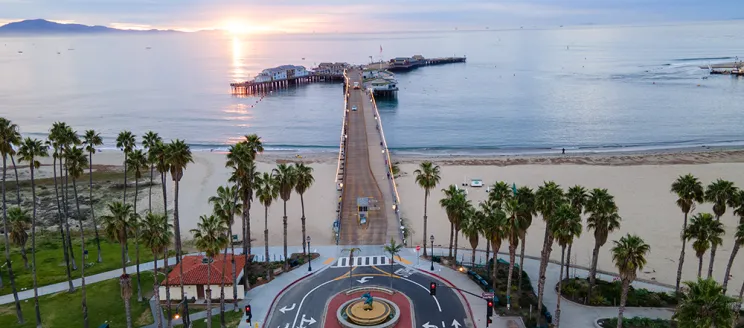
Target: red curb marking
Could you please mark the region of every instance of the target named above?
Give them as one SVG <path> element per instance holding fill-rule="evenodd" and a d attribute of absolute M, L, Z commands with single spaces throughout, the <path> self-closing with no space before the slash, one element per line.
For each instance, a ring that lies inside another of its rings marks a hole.
<path fill-rule="evenodd" d="M 316 273 L 314 272 L 311 273 L 306 275 L 294 281 L 283 288 L 275 297 L 272 301 L 272 302 L 269 308 L 265 317 L 263 326 L 267 326 L 270 313 L 272 313 L 272 310 L 275 305 L 276 302 L 281 295 L 292 286 L 308 277 Z"/>
<path fill-rule="evenodd" d="M 403 294 L 399 292 L 393 295 L 375 291 L 370 291 L 370 294 L 375 298 L 383 298 L 393 302 L 399 307 L 401 313 L 399 321 L 394 327 L 403 328 L 412 327 L 411 306 L 408 298 Z M 366 292 L 361 291 L 348 295 L 341 293 L 337 294 L 329 301 L 325 318 L 324 328 L 342 328 L 342 327 L 337 320 L 336 314 L 340 306 L 345 302 L 354 299 L 359 299 L 362 294 Z"/>
<path fill-rule="evenodd" d="M 438 275 L 418 268 L 416 268 L 417 270 L 421 272 L 432 276 L 441 280 L 445 282 L 451 286 L 453 287 L 456 286 L 447 279 Z M 470 315 L 471 320 L 475 325 L 475 318 L 472 312 L 472 310 L 469 302 L 463 293 L 459 290 L 457 290 L 457 291 L 465 301 Z"/>

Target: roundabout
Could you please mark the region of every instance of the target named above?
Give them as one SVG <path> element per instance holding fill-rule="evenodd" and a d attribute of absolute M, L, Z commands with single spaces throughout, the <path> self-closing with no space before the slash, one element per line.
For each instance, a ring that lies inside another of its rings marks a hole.
<path fill-rule="evenodd" d="M 351 300 L 347 301 L 340 306 L 336 312 L 336 316 L 339 324 L 345 328 L 372 327 L 379 328 L 394 327 L 400 318 L 401 312 L 399 307 L 393 301 L 383 298 L 373 298 L 368 291 L 367 293 L 362 294 L 361 299 Z"/>

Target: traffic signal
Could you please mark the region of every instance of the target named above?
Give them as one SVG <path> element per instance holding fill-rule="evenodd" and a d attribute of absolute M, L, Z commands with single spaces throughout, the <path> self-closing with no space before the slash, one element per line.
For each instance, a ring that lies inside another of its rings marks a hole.
<path fill-rule="evenodd" d="M 488 299 L 487 302 L 487 316 L 490 320 L 490 318 L 493 314 L 493 308 L 494 304 L 492 299 Z"/>
<path fill-rule="evenodd" d="M 430 285 L 430 294 L 431 296 L 435 296 L 436 294 L 436 289 L 437 285 L 436 282 L 431 282 Z"/>
<path fill-rule="evenodd" d="M 249 323 L 251 322 L 252 316 L 251 305 L 246 305 L 245 308 L 245 313 L 247 317 L 246 322 Z"/>

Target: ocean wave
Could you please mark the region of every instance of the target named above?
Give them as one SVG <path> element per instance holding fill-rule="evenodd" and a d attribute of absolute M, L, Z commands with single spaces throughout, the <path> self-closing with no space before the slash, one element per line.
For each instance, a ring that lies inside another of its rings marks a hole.
<path fill-rule="evenodd" d="M 717 60 L 725 60 L 734 59 L 734 57 L 704 57 L 688 58 L 674 59 L 673 61 L 681 62 L 688 61 L 698 61 Z"/>

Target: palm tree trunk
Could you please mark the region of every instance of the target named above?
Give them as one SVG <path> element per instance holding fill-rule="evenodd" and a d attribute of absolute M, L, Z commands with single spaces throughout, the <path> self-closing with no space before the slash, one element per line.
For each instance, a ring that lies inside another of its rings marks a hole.
<path fill-rule="evenodd" d="M 390 274 L 390 288 L 393 292 L 394 294 L 393 283 L 393 267 L 395 262 L 394 258 L 395 254 L 391 252 Z"/>
<path fill-rule="evenodd" d="M 596 271 L 598 260 L 599 251 L 601 246 L 595 238 L 595 245 L 592 254 L 592 260 L 589 275 L 590 286 L 589 287 L 587 299 L 587 304 L 591 300 L 593 288 L 595 287 L 596 281 Z"/>
<path fill-rule="evenodd" d="M 153 278 L 154 279 L 153 286 L 153 298 L 155 302 L 156 312 L 158 317 L 157 320 L 157 328 L 163 328 L 162 313 L 160 306 L 159 290 L 158 269 L 157 263 L 158 259 L 158 253 L 156 249 L 152 251 L 154 257 L 154 261 Z"/>
<path fill-rule="evenodd" d="M 509 248 L 510 260 L 507 281 L 507 288 L 506 292 L 507 304 L 507 308 L 510 308 L 511 300 L 511 293 L 512 279 L 515 261 L 516 251 L 516 245 L 510 244 Z"/>
<path fill-rule="evenodd" d="M 207 328 L 211 328 L 212 327 L 211 322 L 212 317 L 211 304 L 211 264 L 207 264 L 207 277 L 208 277 L 207 281 L 208 281 L 206 293 L 207 305 Z"/>
<path fill-rule="evenodd" d="M 83 223 L 82 218 L 82 214 L 80 210 L 79 201 L 76 185 L 76 179 L 73 177 L 72 181 L 75 200 L 78 217 L 78 221 L 80 226 L 81 246 L 81 296 L 82 300 L 81 302 L 81 306 L 83 313 L 83 327 L 88 328 L 88 324 L 87 299 L 85 285 L 85 240 Z"/>
<path fill-rule="evenodd" d="M 471 257 L 471 264 L 474 269 L 476 265 L 475 261 L 476 253 L 476 247 L 473 247 Z"/>
<path fill-rule="evenodd" d="M 29 267 L 28 264 L 28 259 L 26 254 L 25 245 L 26 244 L 21 244 L 20 247 L 20 251 L 22 258 L 24 262 L 24 267 L 27 271 Z"/>
<path fill-rule="evenodd" d="M 139 236 L 140 231 L 139 227 L 139 223 L 135 227 L 135 247 L 136 267 L 137 289 L 137 301 L 139 302 L 143 300 L 142 293 L 140 273 L 139 264 L 140 266 L 140 260 L 139 243 L 140 245 Z M 134 203 L 133 210 L 135 216 L 139 215 L 137 213 L 138 183 L 138 179 L 135 175 L 135 184 Z"/>
<path fill-rule="evenodd" d="M 168 259 L 169 255 L 167 245 L 164 250 L 164 270 L 166 278 L 165 291 L 166 289 L 166 299 L 167 315 L 166 319 L 168 328 L 172 328 L 172 311 L 171 304 L 170 289 L 170 285 L 168 279 L 168 268 L 169 270 Z"/>
<path fill-rule="evenodd" d="M 289 268 L 288 269 L 287 248 L 287 216 L 286 205 L 287 203 L 285 199 L 283 202 L 283 209 L 284 213 L 283 220 L 283 247 L 284 263 L 283 268 L 285 272 L 287 272 Z M 302 240 L 302 244 L 306 241 Z"/>
<path fill-rule="evenodd" d="M 523 275 L 522 271 L 523 271 L 524 256 L 525 250 L 526 234 L 525 236 L 522 240 L 520 252 L 519 273 L 518 286 L 518 290 L 521 291 L 522 287 Z"/>
<path fill-rule="evenodd" d="M 686 211 L 684 214 L 684 220 L 683 227 L 682 231 L 680 235 L 682 240 L 682 246 L 680 251 L 680 255 L 675 288 L 675 293 L 678 294 L 679 292 L 682 275 L 683 264 L 685 258 L 686 238 L 684 238 L 684 231 L 686 231 L 688 218 L 688 214 Z"/>
<path fill-rule="evenodd" d="M 491 242 L 486 237 L 486 256 L 485 258 L 486 262 L 485 266 L 486 266 L 487 275 L 491 276 L 490 275 L 490 266 L 488 263 L 489 258 L 490 254 L 490 248 Z"/>
<path fill-rule="evenodd" d="M 457 263 L 457 254 L 459 237 L 460 231 L 458 230 L 455 231 L 454 248 L 453 254 L 454 260 L 454 262 Z"/>
<path fill-rule="evenodd" d="M 148 212 L 151 213 L 152 213 L 152 191 L 153 181 L 154 167 L 151 163 L 150 168 L 150 182 L 149 186 L 148 205 Z"/>
<path fill-rule="evenodd" d="M 175 178 L 174 199 L 174 223 L 176 243 L 176 255 L 177 263 L 181 263 L 182 261 L 180 230 L 179 219 L 179 183 L 180 177 Z M 179 265 L 179 282 L 182 298 L 187 305 L 187 301 L 184 296 L 183 271 L 183 265 Z M 185 327 L 189 327 L 190 321 L 188 312 L 183 316 L 183 322 Z"/>
<path fill-rule="evenodd" d="M 125 244 L 120 241 L 120 249 L 121 253 L 122 269 L 123 273 L 120 277 L 121 295 L 124 301 L 125 305 L 125 312 L 126 316 L 127 328 L 132 328 L 131 315 L 130 299 L 131 295 L 131 283 L 129 275 L 126 272 L 126 260 L 125 255 L 126 251 Z"/>
<path fill-rule="evenodd" d="M 562 287 L 562 282 L 563 272 L 566 254 L 566 246 L 563 246 L 562 249 L 561 262 L 559 280 L 558 289 L 557 304 L 555 314 L 555 323 L 554 321 L 555 328 L 559 328 L 561 311 L 560 306 L 562 295 L 561 297 Z"/>
<path fill-rule="evenodd" d="M 64 227 L 64 221 L 62 213 L 62 205 L 60 201 L 61 176 L 62 174 L 60 169 L 60 182 L 58 187 L 57 178 L 57 174 L 56 163 L 57 157 L 54 157 L 53 164 L 53 176 L 55 184 L 55 195 L 57 202 L 57 208 L 62 245 L 66 271 L 68 282 L 69 287 L 68 292 L 70 293 L 74 292 L 74 287 L 72 281 L 68 249 L 67 245 L 63 225 Z"/>
<path fill-rule="evenodd" d="M 352 275 L 354 259 L 353 256 L 353 250 L 350 251 L 349 262 L 349 273 L 350 289 L 353 288 L 353 279 Z"/>
<path fill-rule="evenodd" d="M 733 264 L 740 247 L 740 243 L 734 243 L 734 244 L 728 264 L 726 270 L 722 286 L 724 294 L 726 292 L 729 279 L 730 275 L 731 268 Z"/>
<path fill-rule="evenodd" d="M 712 246 L 710 252 L 710 258 L 707 276 L 707 278 L 711 278 L 713 273 L 713 268 L 718 244 L 712 243 Z M 716 221 L 720 221 L 720 216 L 716 216 Z"/>
<path fill-rule="evenodd" d="M 124 177 L 123 196 L 123 203 L 126 204 L 126 198 L 127 178 L 127 166 L 128 152 L 126 151 L 124 151 L 125 158 L 124 159 Z"/>
<path fill-rule="evenodd" d="M 265 206 L 265 228 L 264 232 L 265 242 L 265 252 L 266 260 L 265 258 L 267 272 L 267 276 L 266 277 L 267 281 L 271 281 L 271 270 L 270 266 L 269 249 L 268 227 L 268 206 Z"/>
<path fill-rule="evenodd" d="M 11 160 L 14 170 L 16 186 L 17 199 L 17 203 L 18 207 L 21 207 L 22 201 L 21 202 L 20 189 L 19 178 L 18 171 L 14 158 L 13 154 L 11 152 L 10 156 Z M 28 269 L 27 263 L 26 265 L 26 269 Z"/>
<path fill-rule="evenodd" d="M 733 327 L 731 328 L 735 328 L 739 320 L 739 315 L 741 311 L 743 298 L 744 294 L 744 283 L 743 283 L 738 296 L 738 300 L 736 309 L 735 314 L 735 318 L 733 322 Z"/>
<path fill-rule="evenodd" d="M 235 256 L 234 245 L 232 239 L 233 234 L 232 233 L 232 224 L 228 224 L 228 230 L 231 253 L 232 254 L 231 261 L 232 285 L 233 293 L 233 297 L 232 299 L 234 307 L 234 311 L 238 312 L 237 301 L 237 290 L 236 271 Z M 237 202 L 238 193 L 236 191 L 235 197 L 233 203 Z M 234 212 L 230 214 L 231 221 L 233 221 L 235 213 Z M 244 270 L 244 275 L 246 275 L 247 280 L 247 275 Z M 227 253 L 227 247 L 225 251 Z"/>
<path fill-rule="evenodd" d="M 619 310 L 618 313 L 618 324 L 617 328 L 622 328 L 623 316 L 625 310 L 625 306 L 627 299 L 628 291 L 630 283 L 631 282 L 627 280 L 623 280 L 622 283 L 622 291 Z"/>
<path fill-rule="evenodd" d="M 569 275 L 571 259 L 572 245 L 572 243 L 569 243 L 568 245 L 565 263 L 566 268 L 565 273 L 566 273 L 565 278 L 567 280 L 570 278 Z"/>
<path fill-rule="evenodd" d="M 699 263 L 697 277 L 700 278 L 702 274 L 703 262 L 703 257 L 702 255 L 698 257 L 699 259 Z"/>
<path fill-rule="evenodd" d="M 69 200 L 68 189 L 68 173 L 66 167 L 63 171 L 61 166 L 60 171 L 64 176 L 63 185 L 64 190 L 62 194 L 63 200 L 63 205 L 65 216 L 64 218 L 65 222 L 65 227 L 67 242 L 69 250 L 70 258 L 72 266 L 72 271 L 77 270 L 77 267 L 73 248 L 71 240 L 71 235 L 69 231 L 69 209 L 68 205 Z M 62 161 L 60 161 L 60 165 L 62 166 Z"/>
<path fill-rule="evenodd" d="M 21 307 L 15 283 L 15 278 L 13 274 L 11 261 L 10 258 L 10 246 L 8 232 L 8 228 L 3 229 L 5 244 L 6 263 L 11 284 L 12 291 L 14 298 L 18 323 L 23 325 L 24 321 L 23 316 L 21 311 Z M 6 187 L 7 162 L 7 158 L 3 153 L 3 167 L 2 186 L 3 208 L 3 227 L 9 227 L 7 219 Z"/>
<path fill-rule="evenodd" d="M 550 233 L 548 227 L 546 227 L 543 246 L 541 253 L 541 259 L 539 271 L 538 286 L 538 299 L 537 310 L 536 315 L 538 319 L 538 326 L 540 321 L 539 319 L 542 314 L 542 305 L 544 289 L 545 279 L 545 272 L 551 251 L 551 247 L 552 241 L 550 237 Z"/>
<path fill-rule="evenodd" d="M 36 317 L 36 324 L 37 328 L 41 328 L 42 324 L 39 304 L 38 293 L 36 266 L 35 238 L 37 209 L 36 202 L 35 184 L 34 171 L 34 167 L 33 165 L 34 159 L 32 158 L 30 166 L 31 178 L 33 211 L 32 218 L 32 273 L 34 293 L 34 305 Z"/>
<path fill-rule="evenodd" d="M 306 220 L 304 208 L 304 200 L 303 193 L 300 193 L 301 207 L 302 214 L 301 218 L 302 230 L 302 239 L 303 255 L 307 255 L 309 252 L 309 250 L 306 251 L 306 243 L 305 245 L 306 237 Z"/>
<path fill-rule="evenodd" d="M 251 255 L 249 246 L 250 232 L 250 224 L 249 220 L 250 214 L 250 203 L 248 199 L 248 196 L 244 194 L 243 197 L 243 211 L 242 218 L 243 250 L 243 254 L 246 258 L 244 264 L 244 292 L 248 291 L 250 287 L 250 282 L 248 276 L 249 271 L 248 271 Z"/>
<path fill-rule="evenodd" d="M 423 256 L 426 257 L 427 255 L 427 223 L 428 219 L 427 215 L 428 195 L 428 190 L 425 190 L 424 214 L 424 218 L 423 239 Z"/>
<path fill-rule="evenodd" d="M 449 254 L 448 254 L 450 258 L 453 256 L 453 250 L 454 232 L 454 224 L 455 223 L 451 222 L 450 226 L 450 230 L 449 249 Z"/>
<path fill-rule="evenodd" d="M 92 159 L 94 153 L 90 152 L 89 163 L 89 196 L 91 215 L 91 222 L 93 223 L 94 229 L 97 248 L 97 263 L 102 263 L 102 257 L 101 250 L 99 233 L 98 231 L 94 213 L 93 188 Z"/>
<path fill-rule="evenodd" d="M 226 247 L 224 252 L 223 261 L 221 280 L 220 293 L 220 317 L 221 327 L 224 328 L 226 325 L 224 316 L 225 310 L 225 297 L 224 286 L 225 282 L 224 277 L 224 272 L 226 271 L 227 253 L 228 248 Z M 230 238 L 229 240 L 231 240 L 231 236 Z M 234 285 L 234 280 L 233 283 Z"/>

